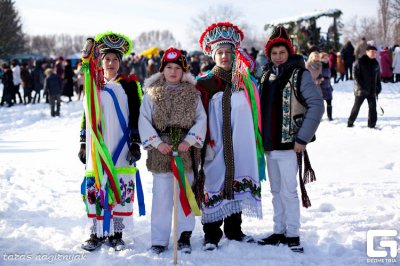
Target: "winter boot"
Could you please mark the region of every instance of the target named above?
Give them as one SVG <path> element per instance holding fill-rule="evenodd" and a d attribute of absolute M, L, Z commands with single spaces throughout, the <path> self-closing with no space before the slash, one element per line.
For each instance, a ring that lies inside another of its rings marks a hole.
<path fill-rule="evenodd" d="M 203 226 L 203 230 L 205 234 L 203 246 L 203 250 L 211 251 L 216 249 L 218 246 L 218 244 L 223 235 L 223 233 L 219 226 L 221 226 L 223 221 L 222 220 L 210 223 L 204 223 Z"/>
<path fill-rule="evenodd" d="M 242 212 L 240 212 L 231 215 L 224 219 L 224 232 L 226 236 L 229 240 L 233 240 L 250 243 L 254 243 L 255 242 L 253 237 L 244 234 L 241 229 L 241 225 L 242 221 L 241 216 Z"/>
<path fill-rule="evenodd" d="M 334 120 L 332 118 L 332 105 L 328 105 L 327 108 L 327 112 L 328 120 L 330 121 Z"/>
<path fill-rule="evenodd" d="M 126 244 L 125 243 L 122 239 L 122 232 L 118 232 L 114 234 L 115 235 L 109 237 L 108 240 L 110 246 L 116 250 L 114 251 L 120 251 L 125 249 L 126 248 Z"/>
<path fill-rule="evenodd" d="M 162 253 L 162 252 L 166 251 L 167 248 L 164 246 L 158 245 L 154 245 L 151 247 L 151 251 L 156 254 L 157 254 L 157 255 Z"/>
<path fill-rule="evenodd" d="M 178 250 L 182 251 L 183 253 L 190 254 L 192 250 L 190 242 L 190 238 L 192 233 L 191 231 L 185 231 L 183 232 L 182 232 L 179 240 L 178 241 Z"/>
<path fill-rule="evenodd" d="M 304 249 L 303 248 L 300 244 L 300 238 L 298 237 L 287 237 L 287 242 L 288 246 L 293 252 L 300 253 L 304 253 Z"/>
<path fill-rule="evenodd" d="M 287 239 L 285 235 L 283 234 L 273 234 L 268 237 L 260 240 L 257 243 L 260 245 L 271 245 L 278 246 L 281 244 L 287 244 Z"/>
<path fill-rule="evenodd" d="M 210 239 L 205 239 L 203 245 L 203 250 L 206 251 L 212 251 L 218 248 L 218 242 L 214 243 L 209 240 Z"/>
<path fill-rule="evenodd" d="M 100 247 L 104 241 L 104 237 L 98 238 L 95 234 L 91 234 L 89 239 L 85 241 L 86 242 L 81 245 L 82 250 L 83 249 L 89 251 L 93 251 Z"/>

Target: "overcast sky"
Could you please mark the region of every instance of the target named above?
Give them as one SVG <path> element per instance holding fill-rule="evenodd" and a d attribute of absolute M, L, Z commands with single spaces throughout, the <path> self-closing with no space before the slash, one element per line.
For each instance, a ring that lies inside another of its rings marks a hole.
<path fill-rule="evenodd" d="M 169 29 L 181 43 L 184 49 L 193 47 L 188 38 L 189 26 L 192 17 L 207 9 L 216 2 L 220 4 L 230 4 L 244 15 L 244 20 L 252 27 L 254 32 L 262 35 L 264 25 L 272 20 L 300 15 L 318 9 L 339 9 L 343 11 L 342 22 L 346 23 L 355 17 L 375 17 L 378 9 L 378 0 L 261 0 L 233 0 L 229 1 L 203 0 L 98 0 L 16 0 L 16 6 L 22 19 L 24 32 L 32 35 L 39 34 L 58 34 L 65 33 L 75 35 L 82 35 L 93 36 L 108 30 L 125 34 L 133 39 L 144 31 Z M 323 19 L 318 21 L 323 27 L 332 21 Z"/>

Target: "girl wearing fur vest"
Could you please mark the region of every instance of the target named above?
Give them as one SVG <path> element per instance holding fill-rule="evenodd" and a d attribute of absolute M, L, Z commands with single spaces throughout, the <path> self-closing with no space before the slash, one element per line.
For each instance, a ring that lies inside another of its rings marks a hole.
<path fill-rule="evenodd" d="M 173 184 L 174 178 L 171 167 L 172 147 L 172 132 L 180 131 L 180 143 L 178 147 L 179 154 L 183 161 L 187 179 L 192 185 L 194 178 L 194 174 L 192 166 L 196 164 L 193 154 L 196 149 L 200 149 L 203 145 L 206 132 L 207 117 L 200 98 L 200 94 L 195 87 L 196 81 L 189 71 L 185 56 L 178 50 L 174 48 L 169 48 L 165 52 L 160 65 L 160 72 L 154 74 L 144 81 L 144 96 L 140 110 L 139 125 L 139 131 L 144 149 L 148 151 L 147 168 L 153 175 L 153 191 L 151 223 L 151 233 L 152 251 L 157 254 L 163 252 L 168 248 L 171 230 L 173 202 Z M 186 217 L 179 202 L 178 213 L 178 233 L 180 237 L 178 241 L 178 249 L 186 253 L 191 253 L 190 238 L 195 225 L 195 218 L 192 212 Z"/>

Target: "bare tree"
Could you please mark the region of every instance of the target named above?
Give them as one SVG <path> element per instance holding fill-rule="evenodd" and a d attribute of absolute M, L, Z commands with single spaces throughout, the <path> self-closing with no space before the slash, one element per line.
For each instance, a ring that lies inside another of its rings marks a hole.
<path fill-rule="evenodd" d="M 133 42 L 134 49 L 135 49 L 140 52 L 141 52 L 152 47 L 157 47 L 163 49 L 167 49 L 167 48 L 172 46 L 177 48 L 181 48 L 181 44 L 177 41 L 176 40 L 172 33 L 168 30 L 158 31 L 160 30 L 152 30 L 154 31 L 145 32 L 141 33 Z"/>
<path fill-rule="evenodd" d="M 88 36 L 80 35 L 76 35 L 74 36 L 73 37 L 73 43 L 72 50 L 73 48 L 73 53 L 77 53 L 81 51 L 82 50 Z"/>
<path fill-rule="evenodd" d="M 41 35 L 37 35 L 35 36 L 28 36 L 27 39 L 27 50 L 31 53 L 35 53 L 47 56 L 55 54 L 56 40 L 55 35 L 51 35 L 45 36 Z"/>
<path fill-rule="evenodd" d="M 7 57 L 15 53 L 23 51 L 25 42 L 24 35 L 22 31 L 22 24 L 18 12 L 14 6 L 14 1 L 10 0 L 0 0 L 0 57 Z"/>
<path fill-rule="evenodd" d="M 393 20 L 392 27 L 392 31 L 393 33 L 391 34 L 392 38 L 392 43 L 395 44 L 400 44 L 400 0 L 392 0 L 390 4 L 390 15 Z"/>
<path fill-rule="evenodd" d="M 66 57 L 73 54 L 80 52 L 85 42 L 85 36 L 80 35 L 74 36 L 64 34 L 60 35 L 36 35 L 27 37 L 27 50 L 32 53 L 36 53 L 40 54 L 44 56 L 49 56 L 53 57 L 60 56 Z"/>
<path fill-rule="evenodd" d="M 213 23 L 220 22 L 228 21 L 234 24 L 239 26 L 245 33 L 245 37 L 244 41 L 246 41 L 249 25 L 244 21 L 244 17 L 242 13 L 234 8 L 232 5 L 211 5 L 207 10 L 203 10 L 199 12 L 198 16 L 192 18 L 189 27 L 189 37 L 192 43 L 196 43 L 195 49 L 199 49 L 198 46 L 198 42 L 199 38 L 203 32 L 207 27 Z M 254 42 L 255 35 L 250 38 L 248 38 L 249 40 L 253 39 Z"/>
<path fill-rule="evenodd" d="M 397 22 L 400 22 L 400 0 L 392 0 L 390 6 L 390 14 L 393 19 L 397 20 Z"/>
<path fill-rule="evenodd" d="M 377 21 L 375 18 L 371 17 L 364 17 L 360 19 L 359 30 L 359 37 L 365 37 L 367 41 L 368 40 L 377 40 L 378 33 L 379 31 L 377 27 L 374 25 L 377 25 Z"/>
<path fill-rule="evenodd" d="M 363 17 L 359 19 L 356 15 L 354 18 L 349 21 L 343 29 L 343 36 L 345 40 L 350 40 L 354 43 L 360 42 L 361 38 L 365 37 L 367 41 L 371 41 L 378 42 L 380 41 L 379 36 L 377 24 L 378 24 L 377 19 L 370 17 Z"/>
<path fill-rule="evenodd" d="M 343 36 L 347 39 L 354 41 L 357 41 L 364 36 L 368 40 L 374 40 L 375 44 L 378 45 L 391 46 L 395 44 L 399 44 L 400 38 L 400 0 L 379 0 L 379 10 L 376 18 L 370 17 L 365 17 L 359 18 L 355 17 L 347 23 L 343 30 Z"/>
<path fill-rule="evenodd" d="M 359 28 L 359 20 L 357 16 L 355 16 L 347 22 L 343 28 L 343 32 L 342 35 L 345 42 L 348 40 L 352 41 L 352 43 L 355 43 L 364 36 L 360 33 Z"/>
<path fill-rule="evenodd" d="M 381 30 L 381 39 L 383 44 L 387 44 L 388 42 L 388 35 L 389 29 L 390 17 L 389 6 L 390 0 L 379 0 L 379 12 L 378 10 L 379 18 L 379 23 Z"/>

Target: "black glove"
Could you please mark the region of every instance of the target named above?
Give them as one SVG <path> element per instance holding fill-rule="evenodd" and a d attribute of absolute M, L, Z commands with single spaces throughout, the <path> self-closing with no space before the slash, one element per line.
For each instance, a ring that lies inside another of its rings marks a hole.
<path fill-rule="evenodd" d="M 80 160 L 83 164 L 86 164 L 86 145 L 85 143 L 81 143 L 81 145 L 80 149 L 78 153 L 78 156 Z"/>
<path fill-rule="evenodd" d="M 141 154 L 140 147 L 139 145 L 135 143 L 131 143 L 129 147 L 129 150 L 126 158 L 130 165 L 137 161 L 141 158 Z"/>

